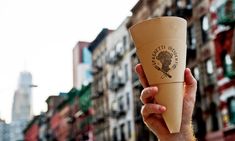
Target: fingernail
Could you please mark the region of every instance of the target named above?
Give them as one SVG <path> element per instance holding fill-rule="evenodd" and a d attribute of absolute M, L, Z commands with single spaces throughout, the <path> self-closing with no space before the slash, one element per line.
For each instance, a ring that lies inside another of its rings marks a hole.
<path fill-rule="evenodd" d="M 161 111 L 166 111 L 166 107 L 162 106 L 160 108 Z"/>
<path fill-rule="evenodd" d="M 153 87 L 156 92 L 158 89 L 158 87 L 156 86 L 154 87 Z"/>

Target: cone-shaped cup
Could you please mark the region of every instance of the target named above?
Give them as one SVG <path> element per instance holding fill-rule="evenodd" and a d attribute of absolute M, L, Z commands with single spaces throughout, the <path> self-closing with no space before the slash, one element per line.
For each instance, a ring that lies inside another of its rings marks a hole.
<path fill-rule="evenodd" d="M 177 17 L 160 17 L 157 18 L 146 20 L 142 22 L 138 23 L 130 28 L 130 32 L 136 48 L 137 55 L 142 65 L 147 78 L 148 82 L 151 86 L 158 86 L 159 91 L 155 99 L 157 103 L 164 105 L 167 109 L 167 111 L 163 113 L 163 117 L 168 128 L 171 133 L 175 133 L 180 131 L 181 122 L 182 118 L 182 110 L 184 90 L 184 72 L 186 64 L 186 39 L 187 23 L 184 19 Z"/>

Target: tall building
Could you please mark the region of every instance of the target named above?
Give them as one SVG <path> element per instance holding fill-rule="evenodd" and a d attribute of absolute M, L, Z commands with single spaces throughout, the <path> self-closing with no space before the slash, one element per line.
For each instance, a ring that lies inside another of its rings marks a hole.
<path fill-rule="evenodd" d="M 86 42 L 79 41 L 73 49 L 73 86 L 79 89 L 81 88 L 82 84 L 87 83 L 87 84 L 92 80 L 91 69 L 91 54 L 87 47 L 90 45 L 88 44 L 90 43 Z"/>
<path fill-rule="evenodd" d="M 107 141 L 111 140 L 109 130 L 109 102 L 108 98 L 109 98 L 107 77 L 108 69 L 108 67 L 106 61 L 107 42 L 106 37 L 107 36 L 109 35 L 111 31 L 107 29 L 103 29 L 97 36 L 95 40 L 90 44 L 88 48 L 92 53 L 92 71 L 93 75 L 92 90 L 91 99 L 92 97 L 92 105 L 95 112 L 94 119 L 94 137 L 96 141 Z"/>
<path fill-rule="evenodd" d="M 22 140 L 23 138 L 22 130 L 26 127 L 27 123 L 30 119 L 32 115 L 31 106 L 32 99 L 31 101 L 32 93 L 32 76 L 30 72 L 23 71 L 25 72 L 21 72 L 19 77 L 18 86 L 17 90 L 15 91 L 12 109 L 12 121 L 10 127 L 10 140 L 14 141 L 17 140 Z"/>
<path fill-rule="evenodd" d="M 10 135 L 10 131 L 9 128 L 10 130 L 9 126 L 10 128 L 9 124 L 7 124 L 4 120 L 0 119 L 0 141 L 8 141 L 10 138 L 9 133 Z"/>
<path fill-rule="evenodd" d="M 28 120 L 30 119 L 32 115 L 31 106 L 31 99 L 32 93 L 31 89 L 32 83 L 32 77 L 31 73 L 27 72 L 21 72 L 20 75 L 18 83 L 18 87 L 16 91 L 15 91 L 13 104 L 12 113 L 12 121 L 23 120 Z"/>
<path fill-rule="evenodd" d="M 120 141 L 134 140 L 135 136 L 134 135 L 134 121 L 133 114 L 134 114 L 132 89 L 131 76 L 131 59 L 129 51 L 130 47 L 128 43 L 130 39 L 128 31 L 126 28 L 126 24 L 129 20 L 128 16 L 121 24 L 117 29 L 107 36 L 106 40 L 107 40 L 106 63 L 108 64 L 108 68 L 107 77 L 109 98 L 110 122 L 110 131 L 111 139 L 114 141 L 122 140 Z"/>

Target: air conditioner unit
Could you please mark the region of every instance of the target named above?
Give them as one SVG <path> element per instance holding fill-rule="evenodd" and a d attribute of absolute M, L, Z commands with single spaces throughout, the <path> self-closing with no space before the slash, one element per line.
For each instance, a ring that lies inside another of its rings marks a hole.
<path fill-rule="evenodd" d="M 125 81 L 125 77 L 124 73 L 122 69 L 120 69 L 120 71 L 119 69 L 117 73 L 118 79 L 118 85 L 120 86 L 124 86 L 126 82 Z"/>
<path fill-rule="evenodd" d="M 108 81 L 109 83 L 109 87 L 110 89 L 115 91 L 116 90 L 117 90 L 119 84 L 117 83 L 119 83 L 117 74 L 115 70 L 113 70 L 111 76 Z"/>
<path fill-rule="evenodd" d="M 119 111 L 118 109 L 119 114 L 118 115 L 119 117 L 122 116 L 126 115 L 127 111 L 127 107 L 124 103 L 123 101 L 119 101 L 118 105 L 119 103 Z"/>
<path fill-rule="evenodd" d="M 106 62 L 110 64 L 114 64 L 115 63 L 117 59 L 116 60 L 116 55 L 115 50 L 111 50 L 106 56 Z"/>
<path fill-rule="evenodd" d="M 125 50 L 122 44 L 117 44 L 116 49 L 118 59 L 119 58 L 123 57 L 123 56 L 125 52 Z"/>

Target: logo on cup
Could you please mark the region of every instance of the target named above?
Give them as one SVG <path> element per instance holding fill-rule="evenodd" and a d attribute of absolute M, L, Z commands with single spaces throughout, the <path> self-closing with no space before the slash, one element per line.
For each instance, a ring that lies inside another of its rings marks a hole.
<path fill-rule="evenodd" d="M 178 62 L 178 54 L 176 50 L 171 46 L 159 45 L 161 46 L 156 47 L 152 54 L 152 64 L 157 70 L 162 72 L 164 74 L 161 77 L 162 79 L 167 78 L 172 78 L 172 74 L 171 76 L 170 71 L 174 70 L 177 66 Z"/>

